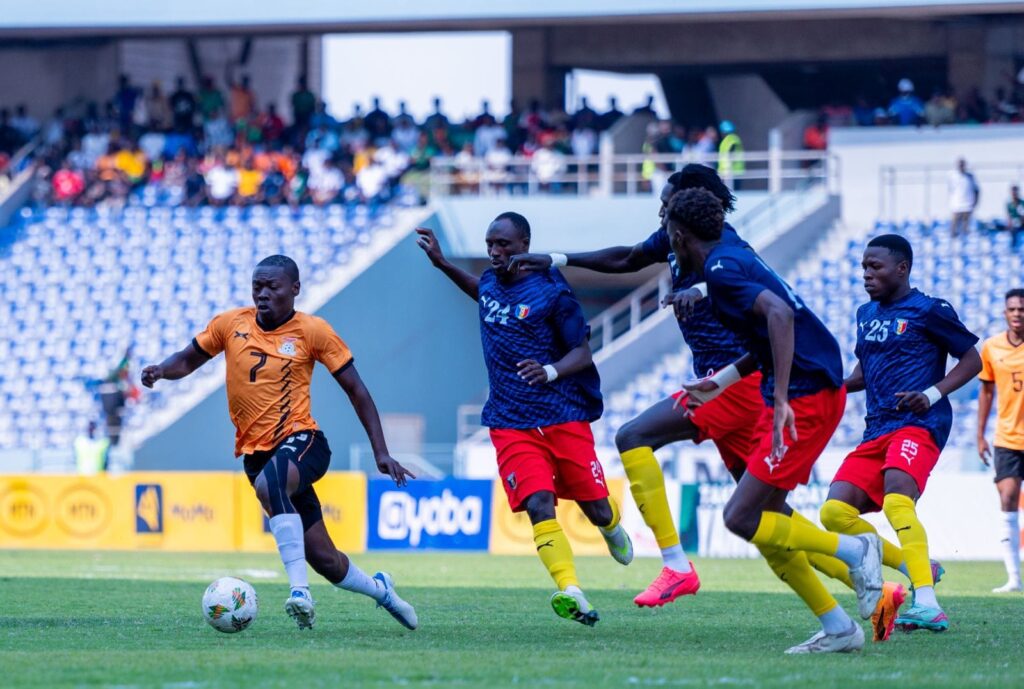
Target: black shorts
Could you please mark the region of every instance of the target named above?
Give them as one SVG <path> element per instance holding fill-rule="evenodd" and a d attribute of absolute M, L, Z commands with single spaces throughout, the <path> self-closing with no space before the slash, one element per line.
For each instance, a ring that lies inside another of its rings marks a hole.
<path fill-rule="evenodd" d="M 260 451 L 244 456 L 243 462 L 244 470 L 251 485 L 253 485 L 267 463 L 274 457 L 286 457 L 297 466 L 299 474 L 299 485 L 297 491 L 291 497 L 291 501 L 302 521 L 304 531 L 308 529 L 322 519 L 321 505 L 313 487 L 314 483 L 324 476 L 330 465 L 331 452 L 325 436 L 321 431 L 310 431 L 306 430 L 291 434 L 283 440 L 273 450 Z"/>
<path fill-rule="evenodd" d="M 994 451 L 995 481 L 998 482 L 1007 478 L 1024 478 L 1024 450 L 1017 450 L 995 446 Z"/>

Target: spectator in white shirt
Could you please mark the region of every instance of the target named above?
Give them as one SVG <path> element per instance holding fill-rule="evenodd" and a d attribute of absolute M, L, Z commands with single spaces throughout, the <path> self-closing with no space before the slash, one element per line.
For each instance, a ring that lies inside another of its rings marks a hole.
<path fill-rule="evenodd" d="M 531 162 L 531 171 L 543 189 L 549 188 L 553 191 L 558 191 L 558 185 L 555 180 L 565 169 L 565 156 L 553 148 L 552 143 L 548 141 L 534 153 Z"/>
<path fill-rule="evenodd" d="M 484 181 L 494 191 L 499 191 L 506 187 L 509 177 L 509 167 L 513 158 L 506 139 L 499 139 L 485 157 Z"/>
<path fill-rule="evenodd" d="M 316 172 L 311 171 L 308 184 L 313 203 L 317 205 L 323 205 L 331 203 L 336 200 L 345 183 L 344 175 L 332 159 L 329 157 L 324 160 Z"/>
<path fill-rule="evenodd" d="M 411 118 L 407 115 L 400 115 L 396 120 L 395 126 L 390 137 L 400 150 L 406 153 L 410 153 L 415 149 L 419 135 L 419 131 L 414 124 Z"/>
<path fill-rule="evenodd" d="M 226 166 L 223 156 L 218 155 L 213 166 L 206 172 L 205 177 L 208 198 L 214 205 L 223 205 L 229 202 L 234 195 L 238 185 L 238 172 L 233 168 Z"/>
<path fill-rule="evenodd" d="M 948 182 L 950 211 L 952 215 L 951 226 L 951 236 L 955 237 L 968 232 L 972 215 L 979 201 L 980 190 L 973 174 L 968 171 L 965 159 L 960 158 L 957 163 L 957 169 L 949 173 Z"/>
<path fill-rule="evenodd" d="M 497 141 L 506 138 L 507 134 L 504 128 L 497 123 L 492 116 L 488 115 L 483 118 L 483 122 L 477 129 L 474 135 L 473 150 L 474 154 L 479 157 L 485 157 L 492 149 Z"/>
<path fill-rule="evenodd" d="M 573 130 L 571 136 L 571 146 L 574 156 L 581 157 L 593 156 L 596 152 L 597 146 L 597 134 L 595 130 L 589 127 L 581 127 Z"/>
<path fill-rule="evenodd" d="M 204 136 L 206 145 L 206 150 L 212 150 L 216 148 L 226 148 L 231 146 L 234 141 L 234 131 L 231 124 L 225 116 L 221 109 L 215 109 L 211 114 L 209 119 L 203 125 Z"/>

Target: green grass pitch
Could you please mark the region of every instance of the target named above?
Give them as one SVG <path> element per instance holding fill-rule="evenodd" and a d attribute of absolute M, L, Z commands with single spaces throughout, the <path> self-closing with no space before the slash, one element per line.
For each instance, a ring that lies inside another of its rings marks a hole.
<path fill-rule="evenodd" d="M 1024 595 L 996 596 L 987 592 L 1005 579 L 1000 563 L 950 563 L 938 593 L 953 623 L 948 633 L 895 634 L 888 644 L 868 644 L 863 652 L 854 655 L 788 657 L 781 652 L 809 636 L 817 626 L 807 610 L 758 560 L 698 560 L 703 586 L 699 594 L 659 610 L 637 610 L 630 600 L 658 572 L 655 560 L 638 560 L 626 569 L 605 558 L 578 558 L 580 581 L 603 618 L 594 629 L 556 618 L 547 603 L 552 587 L 539 562 L 532 558 L 460 554 L 365 554 L 354 559 L 366 570 L 386 569 L 394 574 L 400 592 L 417 607 L 421 629 L 408 633 L 368 599 L 331 588 L 314 576 L 312 591 L 318 603 L 317 629 L 300 633 L 281 610 L 288 588 L 275 555 L 0 551 L 0 687 L 163 687 L 169 689 L 220 687 L 614 687 L 913 687 L 1024 687 Z M 255 586 L 261 603 L 259 619 L 241 635 L 222 635 L 203 623 L 199 607 L 206 583 L 229 573 L 247 579 Z M 846 610 L 855 611 L 853 596 L 837 586 Z"/>

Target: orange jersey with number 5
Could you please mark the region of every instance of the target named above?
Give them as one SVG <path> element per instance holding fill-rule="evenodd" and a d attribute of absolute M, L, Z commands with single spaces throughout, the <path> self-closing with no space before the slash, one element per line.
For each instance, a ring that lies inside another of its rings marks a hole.
<path fill-rule="evenodd" d="M 996 390 L 997 418 L 995 445 L 1015 450 L 1024 450 L 1024 345 L 1015 346 L 1010 343 L 1006 331 L 986 340 L 981 349 L 982 370 L 979 376 L 980 380 L 994 383 Z"/>
<path fill-rule="evenodd" d="M 302 430 L 317 430 L 318 426 L 311 415 L 310 386 L 314 364 L 319 361 L 335 375 L 353 363 L 353 357 L 348 347 L 324 319 L 300 312 L 274 330 L 264 331 L 257 323 L 255 306 L 227 311 L 215 316 L 204 330 L 195 337 L 192 344 L 210 357 L 225 352 L 227 395 L 231 419 L 236 428 L 235 456 L 271 449 L 289 434 Z"/>

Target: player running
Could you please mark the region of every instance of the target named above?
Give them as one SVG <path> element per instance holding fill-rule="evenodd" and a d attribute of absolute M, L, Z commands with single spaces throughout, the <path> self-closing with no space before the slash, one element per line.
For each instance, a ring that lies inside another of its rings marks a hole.
<path fill-rule="evenodd" d="M 986 340 L 981 351 L 982 371 L 980 377 L 982 382 L 979 398 L 977 443 L 979 456 L 987 466 L 993 453 L 984 436 L 994 397 L 998 389 L 997 421 L 994 456 L 996 486 L 999 494 L 1003 518 L 1003 535 L 1004 559 L 1008 577 L 1007 583 L 992 590 L 994 594 L 1022 591 L 1020 569 L 1020 528 L 1018 518 L 1021 482 L 1024 472 L 1024 345 L 1024 289 L 1018 288 L 1007 292 L 1005 298 L 1005 316 L 1008 330 Z"/>
<path fill-rule="evenodd" d="M 616 434 L 616 442 L 633 496 L 662 553 L 663 569 L 647 589 L 633 599 L 638 606 L 661 606 L 687 594 L 695 594 L 700 586 L 699 576 L 682 548 L 680 537 L 668 503 L 662 471 L 654 452 L 671 443 L 690 440 L 697 444 L 709 439 L 714 442 L 730 474 L 738 481 L 746 469 L 746 461 L 756 443 L 753 432 L 764 405 L 760 392 L 761 374 L 756 371 L 733 385 L 712 401 L 689 412 L 685 405 L 685 390 L 661 400 L 624 425 Z M 522 254 L 512 257 L 512 270 L 547 271 L 554 265 L 569 265 L 606 273 L 632 273 L 660 262 L 670 264 L 673 292 L 664 303 L 675 308 L 679 328 L 692 353 L 694 370 L 701 376 L 725 370 L 746 352 L 738 337 L 723 326 L 713 314 L 709 301 L 701 298 L 706 290 L 701 273 L 684 270 L 678 265 L 665 228 L 667 204 L 674 193 L 685 189 L 704 188 L 719 200 L 725 214 L 734 210 L 735 197 L 713 169 L 692 163 L 670 176 L 660 194 L 659 228 L 644 241 L 632 247 L 622 246 L 575 254 Z M 763 552 L 772 570 L 784 580 L 797 576 L 800 566 L 793 561 L 806 558 L 802 553 L 767 547 Z M 850 585 L 846 564 L 820 553 L 808 553 L 812 566 Z M 723 227 L 722 242 L 750 249 L 727 222 Z M 805 519 L 786 505 L 782 509 L 796 519 Z"/>
<path fill-rule="evenodd" d="M 222 312 L 182 350 L 142 371 L 142 383 L 150 388 L 160 379 L 177 380 L 190 374 L 219 353 L 225 352 L 227 394 L 231 418 L 236 428 L 235 456 L 244 456 L 243 468 L 265 511 L 292 589 L 284 608 L 301 629 L 314 627 L 315 605 L 310 593 L 306 563 L 336 587 L 370 596 L 407 629 L 417 629 L 418 621 L 413 607 L 397 595 L 391 575 L 381 571 L 370 577 L 336 548 L 322 520 L 321 506 L 313 486 L 328 470 L 331 454 L 327 440 L 310 414 L 310 382 L 316 361 L 327 367 L 347 395 L 369 438 L 379 470 L 401 487 L 412 474 L 390 456 L 373 399 L 358 374 L 351 351 L 324 319 L 296 311 L 293 304 L 300 291 L 299 270 L 293 259 L 275 254 L 258 263 L 251 278 L 254 306 Z"/>
<path fill-rule="evenodd" d="M 891 233 L 874 238 L 868 244 L 863 257 L 864 287 L 871 300 L 858 309 L 856 355 L 859 361 L 845 383 L 850 392 L 866 391 L 867 399 L 866 427 L 862 443 L 846 458 L 836 474 L 821 513 L 822 523 L 832 531 L 848 534 L 876 533 L 874 528 L 858 515 L 882 509 L 903 547 L 883 541 L 883 563 L 903 570 L 910 578 L 914 596 L 911 607 L 894 618 L 875 619 L 875 637 L 888 638 L 894 625 L 908 632 L 915 629 L 947 630 L 949 622 L 933 594 L 936 572 L 928 554 L 926 533 L 916 514 L 916 504 L 950 434 L 953 410 L 946 396 L 972 380 L 982 368 L 975 345 L 979 339 L 966 328 L 948 302 L 925 295 L 909 285 L 914 253 L 907 239 Z M 945 365 L 950 354 L 960 360 L 947 375 Z"/>
<path fill-rule="evenodd" d="M 784 514 L 787 494 L 799 484 L 808 482 L 812 469 L 842 417 L 845 401 L 839 345 L 821 322 L 792 291 L 754 252 L 722 241 L 724 218 L 721 202 L 706 190 L 692 189 L 675 193 L 668 206 L 668 234 L 681 267 L 704 275 L 714 312 L 724 326 L 741 338 L 749 352 L 727 370 L 687 386 L 690 406 L 707 402 L 757 368 L 763 373 L 761 392 L 766 405 L 755 427 L 756 448 L 747 458 L 747 468 L 725 508 L 724 519 L 729 530 L 761 548 L 791 549 L 834 556 L 846 563 L 857 596 L 859 612 L 865 619 L 873 613 L 881 596 L 881 547 L 876 535 L 847 536 L 831 533 Z M 786 653 L 848 652 L 863 648 L 864 632 L 828 593 L 804 559 L 792 565 L 797 576 L 785 579 L 819 618 L 823 630 Z"/>
<path fill-rule="evenodd" d="M 592 626 L 600 619 L 581 591 L 569 542 L 554 516 L 557 498 L 575 500 L 588 519 L 599 528 L 613 557 L 624 566 L 633 559 L 632 545 L 620 522 L 619 506 L 609 496 L 589 423 L 599 418 L 603 410 L 599 376 L 593 364 L 588 341 L 590 331 L 574 293 L 557 270 L 517 274 L 508 270 L 512 255 L 528 252 L 531 234 L 527 219 L 508 211 L 497 216 L 485 233 L 490 266 L 478 279 L 447 261 L 430 229 L 418 228 L 418 243 L 435 267 L 478 303 L 482 341 L 490 388 L 482 416 L 496 450 L 499 474 L 512 511 L 526 511 L 532 524 L 537 553 L 559 589 L 551 598 L 551 605 L 558 616 Z"/>

